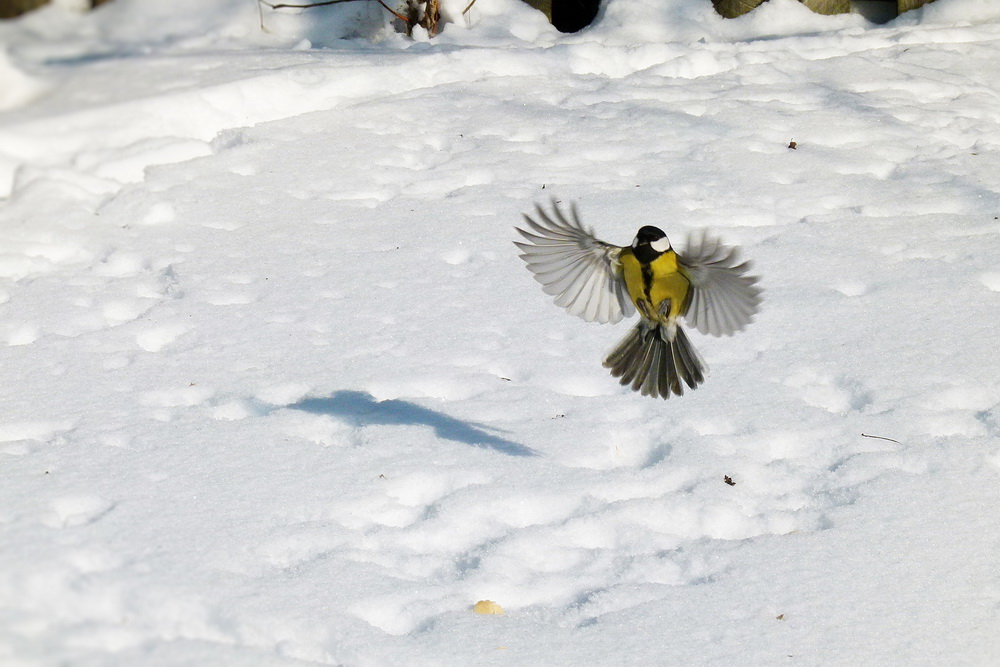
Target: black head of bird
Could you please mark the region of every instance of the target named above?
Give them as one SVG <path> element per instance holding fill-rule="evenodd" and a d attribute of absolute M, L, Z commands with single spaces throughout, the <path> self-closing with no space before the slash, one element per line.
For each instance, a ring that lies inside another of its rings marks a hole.
<path fill-rule="evenodd" d="M 672 249 L 668 238 L 664 232 L 658 228 L 653 226 L 643 226 L 638 231 L 631 245 L 634 254 L 639 261 L 645 264 L 651 262 L 665 252 Z"/>

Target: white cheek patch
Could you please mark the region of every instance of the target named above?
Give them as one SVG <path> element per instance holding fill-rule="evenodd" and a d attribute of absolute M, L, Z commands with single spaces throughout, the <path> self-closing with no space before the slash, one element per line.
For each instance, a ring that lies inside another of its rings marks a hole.
<path fill-rule="evenodd" d="M 650 247 L 654 250 L 661 253 L 670 250 L 671 246 L 668 237 L 664 237 L 650 243 Z"/>

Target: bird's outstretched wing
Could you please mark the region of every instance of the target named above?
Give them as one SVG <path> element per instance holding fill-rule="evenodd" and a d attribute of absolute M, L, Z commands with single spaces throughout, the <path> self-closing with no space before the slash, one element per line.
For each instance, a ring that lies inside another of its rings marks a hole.
<path fill-rule="evenodd" d="M 762 300 L 762 289 L 756 284 L 760 278 L 746 274 L 752 268 L 749 261 L 740 262 L 738 248 L 723 245 L 719 239 L 703 231 L 690 234 L 685 252 L 678 258 L 691 283 L 691 290 L 684 316 L 688 323 L 702 333 L 717 336 L 728 336 L 744 329 L 752 320 Z"/>
<path fill-rule="evenodd" d="M 581 225 L 575 205 L 571 204 L 568 219 L 553 199 L 552 216 L 536 204 L 536 219 L 524 214 L 528 229 L 515 228 L 526 241 L 514 243 L 523 252 L 520 256 L 546 293 L 555 296 L 555 303 L 585 320 L 603 323 L 615 323 L 635 312 L 627 290 L 618 258 L 622 248 L 601 241 Z"/>

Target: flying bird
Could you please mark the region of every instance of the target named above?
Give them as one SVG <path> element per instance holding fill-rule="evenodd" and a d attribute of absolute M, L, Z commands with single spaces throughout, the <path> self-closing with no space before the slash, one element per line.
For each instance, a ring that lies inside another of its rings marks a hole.
<path fill-rule="evenodd" d="M 568 217 L 553 199 L 551 214 L 536 204 L 535 217 L 524 214 L 527 229 L 515 228 L 525 241 L 515 241 L 528 268 L 546 293 L 555 297 L 555 304 L 590 322 L 615 323 L 638 312 L 640 320 L 602 362 L 624 384 L 646 396 L 666 398 L 683 394 L 684 386 L 694 389 L 703 382 L 707 368 L 679 322 L 679 317 L 703 334 L 726 337 L 746 328 L 758 311 L 762 298 L 757 276 L 748 275 L 750 261 L 740 261 L 738 248 L 723 245 L 719 239 L 703 231 L 691 234 L 682 254 L 674 249 L 664 231 L 651 225 L 642 226 L 629 246 L 620 247 L 600 240 L 581 223 L 575 204 L 570 204 Z"/>

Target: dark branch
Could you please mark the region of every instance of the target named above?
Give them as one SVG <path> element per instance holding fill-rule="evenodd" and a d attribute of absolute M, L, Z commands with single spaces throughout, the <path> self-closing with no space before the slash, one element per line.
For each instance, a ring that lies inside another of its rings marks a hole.
<path fill-rule="evenodd" d="M 324 0 L 316 2 L 312 2 L 303 4 L 283 3 L 273 3 L 266 0 L 258 0 L 259 3 L 267 6 L 272 9 L 293 8 L 297 8 L 306 9 L 316 7 L 325 6 L 347 2 L 356 1 L 359 0 Z"/>

